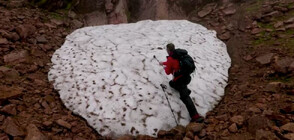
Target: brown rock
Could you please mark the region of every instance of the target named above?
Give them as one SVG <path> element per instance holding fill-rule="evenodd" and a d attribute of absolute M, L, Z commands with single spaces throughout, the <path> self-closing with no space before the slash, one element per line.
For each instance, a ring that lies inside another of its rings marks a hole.
<path fill-rule="evenodd" d="M 281 109 L 280 111 L 283 113 L 288 114 L 294 114 L 294 106 L 292 103 L 291 105 L 287 106 L 286 107 Z"/>
<path fill-rule="evenodd" d="M 25 0 L 10 0 L 7 5 L 8 8 L 17 8 L 21 7 L 25 4 Z"/>
<path fill-rule="evenodd" d="M 38 44 L 39 43 L 47 43 L 48 42 L 45 36 L 44 35 L 40 35 L 42 36 L 38 36 L 36 39 Z"/>
<path fill-rule="evenodd" d="M 83 23 L 80 21 L 76 19 L 75 19 L 71 22 L 74 29 L 75 29 L 83 27 Z"/>
<path fill-rule="evenodd" d="M 269 54 L 265 54 L 260 56 L 256 58 L 256 61 L 260 63 L 261 65 L 265 65 L 270 63 L 274 55 L 273 53 L 267 53 Z"/>
<path fill-rule="evenodd" d="M 26 135 L 25 140 L 48 140 L 48 139 L 45 135 L 41 133 L 37 127 L 33 124 L 31 124 L 26 127 L 27 133 L 27 137 Z"/>
<path fill-rule="evenodd" d="M 136 138 L 136 140 L 155 140 L 155 138 L 147 135 L 138 135 Z"/>
<path fill-rule="evenodd" d="M 24 136 L 25 134 L 21 127 L 19 127 L 19 126 L 11 117 L 7 117 L 4 122 L 3 126 L 2 127 L 4 132 L 10 135 L 15 137 L 16 136 Z"/>
<path fill-rule="evenodd" d="M 273 11 L 273 12 L 266 14 L 262 16 L 263 18 L 268 17 L 274 17 L 281 16 L 283 14 L 281 12 L 277 11 Z"/>
<path fill-rule="evenodd" d="M 205 136 L 206 136 L 206 130 L 204 129 L 202 129 L 199 134 L 199 138 L 200 136 L 201 138 Z"/>
<path fill-rule="evenodd" d="M 72 125 L 71 127 L 71 124 L 61 119 L 60 119 L 56 121 L 57 124 L 66 128 L 71 129 Z"/>
<path fill-rule="evenodd" d="M 244 120 L 243 116 L 239 115 L 235 116 L 234 116 L 229 120 L 232 122 L 237 124 L 238 126 L 242 126 L 244 121 Z"/>
<path fill-rule="evenodd" d="M 3 66 L 0 66 L 0 73 L 4 73 L 3 74 L 6 80 L 11 81 L 17 80 L 19 77 L 19 73 L 14 69 Z"/>
<path fill-rule="evenodd" d="M 193 140 L 191 138 L 185 137 L 184 136 L 183 140 Z"/>
<path fill-rule="evenodd" d="M 192 140 L 200 140 L 198 136 L 197 135 L 193 137 L 195 138 Z"/>
<path fill-rule="evenodd" d="M 0 38 L 0 45 L 4 45 L 9 43 L 9 41 L 5 38 Z"/>
<path fill-rule="evenodd" d="M 18 96 L 22 94 L 23 89 L 22 89 L 18 87 L 13 87 L 15 86 L 11 87 L 5 86 L 0 86 L 0 100 L 3 99 L 7 99 L 9 98 Z"/>
<path fill-rule="evenodd" d="M 209 14 L 216 8 L 217 4 L 215 3 L 210 3 L 212 4 L 208 4 L 203 7 L 202 10 L 198 12 L 198 16 L 202 18 L 203 17 L 204 17 Z"/>
<path fill-rule="evenodd" d="M 242 58 L 246 61 L 249 61 L 253 59 L 254 58 L 250 55 L 247 55 Z"/>
<path fill-rule="evenodd" d="M 284 131 L 286 131 L 294 133 L 294 123 L 288 123 L 284 125 L 280 128 L 280 129 Z"/>
<path fill-rule="evenodd" d="M 111 0 L 106 0 L 105 3 L 105 9 L 107 13 L 111 13 L 109 12 L 113 11 L 114 7 L 113 2 L 112 4 Z"/>
<path fill-rule="evenodd" d="M 274 23 L 274 27 L 277 28 L 278 28 L 284 25 L 284 22 L 280 21 L 278 21 L 275 25 Z"/>
<path fill-rule="evenodd" d="M 279 58 L 275 61 L 274 66 L 276 72 L 283 73 L 287 73 L 288 71 L 288 67 L 289 69 L 290 65 L 293 61 L 293 59 L 291 58 L 285 57 L 287 58 L 279 59 Z"/>
<path fill-rule="evenodd" d="M 231 37 L 230 31 L 229 33 L 228 31 L 224 33 L 220 35 L 219 34 L 219 38 L 222 40 L 229 40 Z"/>
<path fill-rule="evenodd" d="M 27 62 L 29 59 L 29 55 L 28 51 L 24 50 L 20 50 L 22 51 L 13 52 L 4 56 L 4 62 L 7 63 L 16 63 Z"/>
<path fill-rule="evenodd" d="M 294 23 L 292 24 L 286 25 L 285 28 L 288 29 L 294 29 Z"/>
<path fill-rule="evenodd" d="M 14 104 L 10 104 L 5 106 L 1 109 L 1 113 L 2 112 L 12 115 L 16 115 L 17 113 L 16 109 L 16 105 Z"/>
<path fill-rule="evenodd" d="M 236 123 L 234 123 L 228 128 L 230 132 L 235 133 L 239 130 L 238 129 Z"/>
<path fill-rule="evenodd" d="M 192 131 L 194 133 L 199 132 L 203 129 L 204 125 L 199 123 L 189 123 L 186 127 L 186 133 L 188 131 Z"/>
<path fill-rule="evenodd" d="M 125 135 L 121 137 L 116 140 L 135 140 L 135 138 L 133 136 L 129 135 Z"/>
<path fill-rule="evenodd" d="M 3 133 L 1 134 L 0 135 L 0 140 L 9 140 L 9 139 L 8 135 L 7 135 Z"/>
<path fill-rule="evenodd" d="M 20 38 L 20 36 L 15 32 L 12 32 L 4 34 L 4 38 L 5 37 L 10 40 L 15 41 L 19 40 Z"/>
<path fill-rule="evenodd" d="M 294 23 L 294 17 L 289 18 L 288 20 L 284 21 L 287 25 L 288 24 Z"/>
<path fill-rule="evenodd" d="M 225 9 L 224 8 L 223 13 L 227 16 L 228 15 L 232 15 L 236 13 L 236 9 L 234 7 L 230 7 Z"/>
<path fill-rule="evenodd" d="M 257 130 L 265 128 L 268 126 L 268 119 L 262 116 L 255 116 L 251 117 L 248 121 L 248 131 L 253 134 L 255 134 Z"/>
<path fill-rule="evenodd" d="M 15 29 L 21 38 L 24 38 L 22 39 L 26 38 L 34 33 L 35 33 L 36 29 L 36 27 L 32 25 L 28 24 L 24 25 L 21 25 L 15 28 Z"/>
<path fill-rule="evenodd" d="M 254 113 L 261 113 L 261 110 L 259 108 L 255 107 L 251 107 L 247 110 Z"/>
<path fill-rule="evenodd" d="M 256 140 L 279 140 L 279 139 L 275 134 L 270 131 L 266 131 L 261 129 L 259 130 L 257 130 L 256 133 L 256 138 L 255 136 Z"/>
<path fill-rule="evenodd" d="M 185 137 L 192 139 L 194 138 L 194 136 L 193 132 L 189 131 L 187 131 L 187 134 L 186 132 Z"/>
<path fill-rule="evenodd" d="M 185 127 L 180 125 L 177 126 L 172 129 L 171 128 L 171 133 L 175 134 L 179 134 L 184 135 L 185 133 Z"/>
<path fill-rule="evenodd" d="M 254 28 L 250 31 L 252 32 L 250 33 L 254 35 L 259 33 L 263 31 L 262 29 L 258 28 Z"/>
<path fill-rule="evenodd" d="M 99 11 L 94 11 L 94 12 L 86 14 L 85 17 L 85 25 L 90 26 L 94 26 L 103 25 L 107 24 L 107 18 L 106 13 Z"/>
<path fill-rule="evenodd" d="M 293 72 L 294 70 L 294 62 L 292 62 L 289 67 L 289 71 Z"/>
<path fill-rule="evenodd" d="M 274 93 L 278 91 L 279 91 L 280 87 L 283 83 L 279 82 L 270 82 L 269 85 L 268 83 L 264 89 L 264 91 Z"/>
<path fill-rule="evenodd" d="M 283 136 L 289 140 L 294 140 L 294 133 L 288 133 L 290 134 L 286 134 Z"/>

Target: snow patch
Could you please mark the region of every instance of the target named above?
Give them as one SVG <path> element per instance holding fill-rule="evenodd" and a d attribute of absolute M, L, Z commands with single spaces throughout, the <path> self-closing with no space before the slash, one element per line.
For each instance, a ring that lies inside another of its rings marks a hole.
<path fill-rule="evenodd" d="M 48 75 L 49 81 L 53 81 L 54 88 L 59 91 L 60 96 L 66 107 L 87 120 L 90 125 L 94 128 L 102 135 L 111 135 L 115 137 L 125 134 L 129 134 L 133 135 L 144 134 L 156 136 L 159 129 L 168 130 L 177 125 L 176 124 L 164 94 L 168 95 L 169 100 L 174 111 L 178 123 L 185 126 L 189 123 L 190 119 L 188 112 L 184 104 L 180 100 L 178 92 L 168 87 L 165 94 L 159 85 L 163 83 L 167 85 L 171 77 L 165 74 L 163 68 L 158 63 L 158 61 L 165 61 L 167 54 L 165 48 L 166 44 L 170 43 L 174 43 L 176 47 L 186 49 L 195 61 L 196 69 L 191 82 L 188 87 L 192 90 L 191 97 L 194 102 L 199 113 L 204 116 L 209 111 L 219 102 L 224 94 L 224 88 L 226 87 L 228 78 L 228 70 L 231 64 L 231 60 L 227 52 L 225 44 L 218 39 L 215 31 L 209 30 L 200 25 L 183 20 L 172 20 L 152 21 L 148 20 L 130 24 L 108 25 L 82 28 L 75 31 L 71 34 L 67 36 L 66 40 L 62 47 L 56 51 L 52 57 L 52 61 L 53 65 Z"/>

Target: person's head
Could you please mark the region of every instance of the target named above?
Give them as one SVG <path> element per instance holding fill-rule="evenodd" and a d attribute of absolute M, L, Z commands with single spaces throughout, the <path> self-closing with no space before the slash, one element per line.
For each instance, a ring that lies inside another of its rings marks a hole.
<path fill-rule="evenodd" d="M 168 54 L 172 53 L 175 49 L 175 48 L 174 44 L 170 43 L 166 45 L 166 49 Z"/>

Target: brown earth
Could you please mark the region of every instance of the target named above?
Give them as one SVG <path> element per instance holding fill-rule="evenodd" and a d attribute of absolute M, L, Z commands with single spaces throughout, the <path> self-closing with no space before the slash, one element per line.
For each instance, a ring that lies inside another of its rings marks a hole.
<path fill-rule="evenodd" d="M 227 44 L 228 51 L 232 59 L 232 66 L 229 72 L 229 83 L 223 98 L 213 111 L 208 113 L 203 124 L 191 123 L 186 127 L 178 126 L 169 131 L 159 131 L 158 138 L 154 138 L 140 135 L 136 137 L 128 136 L 121 137 L 120 140 L 145 139 L 182 139 L 189 140 L 208 139 L 243 140 L 256 139 L 260 140 L 271 139 L 283 139 L 294 140 L 294 83 L 293 79 L 294 63 L 294 0 L 263 0 L 235 1 L 223 0 L 217 3 L 211 3 L 193 10 L 182 18 L 201 24 L 210 29 L 216 30 L 219 38 Z M 50 67 L 50 59 L 54 51 L 61 46 L 66 36 L 75 29 L 88 24 L 84 19 L 92 19 L 88 14 L 83 19 L 71 12 L 61 12 L 55 13 L 28 6 L 23 0 L 2 1 L 0 3 L 0 127 L 0 139 L 6 140 L 13 139 L 59 140 L 110 139 L 99 135 L 95 130 L 88 126 L 85 120 L 65 108 L 61 101 L 57 92 L 48 81 L 47 74 Z M 123 3 L 118 7 L 113 8 L 109 2 L 108 12 L 101 12 L 102 21 L 91 20 L 91 24 L 100 24 L 128 22 L 125 18 L 112 19 L 113 14 L 121 13 L 121 8 L 128 8 Z M 174 19 L 179 14 L 166 13 L 158 8 L 154 8 L 159 12 L 150 18 L 159 19 L 163 18 Z M 133 22 L 145 17 L 137 16 L 132 18 Z M 150 11 L 141 12 L 142 16 Z M 165 6 L 167 4 L 159 3 Z"/>

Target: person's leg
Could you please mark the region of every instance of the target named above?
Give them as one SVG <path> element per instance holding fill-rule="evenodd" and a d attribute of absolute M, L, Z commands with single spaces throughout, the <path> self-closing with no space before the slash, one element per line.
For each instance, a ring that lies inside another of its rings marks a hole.
<path fill-rule="evenodd" d="M 177 85 L 176 87 L 178 90 L 180 94 L 180 98 L 185 105 L 188 111 L 191 118 L 191 121 L 196 122 L 202 122 L 204 118 L 199 115 L 195 106 L 194 103 L 189 95 L 190 95 L 191 91 L 187 86 L 190 82 L 191 81 L 191 77 L 189 76 L 187 76 L 185 77 L 180 78 L 175 82 L 173 84 Z"/>

